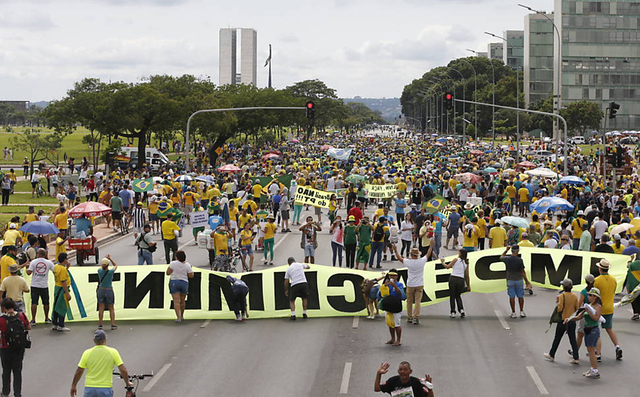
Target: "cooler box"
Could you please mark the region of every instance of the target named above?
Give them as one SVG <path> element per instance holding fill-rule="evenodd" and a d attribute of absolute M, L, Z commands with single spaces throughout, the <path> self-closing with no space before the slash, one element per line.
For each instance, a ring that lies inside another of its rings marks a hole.
<path fill-rule="evenodd" d="M 81 250 L 90 250 L 92 246 L 92 241 L 91 237 L 89 237 L 85 239 L 69 239 L 68 241 L 68 245 L 70 249 Z"/>

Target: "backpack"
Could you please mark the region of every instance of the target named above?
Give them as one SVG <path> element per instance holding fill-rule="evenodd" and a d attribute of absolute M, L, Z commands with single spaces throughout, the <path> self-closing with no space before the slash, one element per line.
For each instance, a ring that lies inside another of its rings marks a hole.
<path fill-rule="evenodd" d="M 374 242 L 375 241 L 380 241 L 383 239 L 384 235 L 384 229 L 382 225 L 378 224 L 375 229 L 373 235 Z"/>
<path fill-rule="evenodd" d="M 19 349 L 30 348 L 31 343 L 28 337 L 28 331 L 26 330 L 22 321 L 19 317 L 19 314 L 16 313 L 16 315 L 10 316 L 5 315 L 4 317 L 6 322 L 6 331 L 4 336 L 7 344 L 9 348 L 18 350 Z"/>

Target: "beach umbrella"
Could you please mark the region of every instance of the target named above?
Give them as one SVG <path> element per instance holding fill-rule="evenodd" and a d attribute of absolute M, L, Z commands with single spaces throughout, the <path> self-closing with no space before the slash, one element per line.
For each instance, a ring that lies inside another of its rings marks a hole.
<path fill-rule="evenodd" d="M 202 175 L 194 178 L 197 182 L 198 181 L 206 183 L 211 184 L 215 183 L 215 179 L 213 176 L 209 175 Z"/>
<path fill-rule="evenodd" d="M 463 173 L 454 175 L 454 179 L 461 182 L 466 183 L 478 183 L 482 181 L 484 179 L 479 175 L 477 175 L 472 173 L 466 172 L 467 173 Z"/>
<path fill-rule="evenodd" d="M 538 166 L 532 162 L 528 161 L 523 161 L 519 163 L 518 162 L 518 166 L 522 168 L 535 168 Z"/>
<path fill-rule="evenodd" d="M 19 230 L 27 233 L 44 235 L 53 234 L 58 234 L 59 230 L 56 226 L 51 223 L 44 221 L 33 221 L 27 223 L 22 226 Z"/>
<path fill-rule="evenodd" d="M 582 179 L 576 176 L 565 176 L 558 181 L 558 183 L 563 184 L 585 184 L 585 181 Z"/>
<path fill-rule="evenodd" d="M 443 143 L 447 141 L 447 139 L 445 138 L 440 138 L 435 141 L 438 142 Z"/>
<path fill-rule="evenodd" d="M 240 168 L 232 164 L 227 164 L 218 168 L 218 171 L 221 172 L 230 172 L 228 173 L 236 172 L 240 172 L 241 170 Z"/>
<path fill-rule="evenodd" d="M 529 207 L 530 211 L 535 211 L 539 213 L 542 213 L 548 210 L 555 211 L 573 211 L 574 207 L 571 203 L 566 200 L 559 197 L 545 197 L 533 203 Z"/>
<path fill-rule="evenodd" d="M 94 217 L 104 215 L 112 212 L 111 208 L 103 204 L 97 202 L 93 202 L 89 201 L 80 204 L 72 208 L 69 212 L 69 216 L 73 218 L 78 218 L 83 214 L 87 217 Z"/>
<path fill-rule="evenodd" d="M 540 167 L 542 168 L 538 168 L 530 170 L 525 171 L 526 174 L 533 176 L 549 178 L 556 178 L 560 175 L 553 171 L 548 168 Z"/>
<path fill-rule="evenodd" d="M 513 169 L 508 168 L 503 171 L 503 175 L 517 174 L 515 173 L 517 172 Z"/>
<path fill-rule="evenodd" d="M 479 155 L 484 155 L 484 152 L 483 151 L 474 149 L 470 151 L 470 154 L 478 156 Z"/>
<path fill-rule="evenodd" d="M 500 218 L 502 222 L 510 225 L 513 226 L 525 229 L 527 229 L 529 225 L 529 221 L 525 219 L 520 217 L 509 216 L 505 216 L 501 218 Z"/>
<path fill-rule="evenodd" d="M 617 234 L 621 234 L 627 231 L 628 230 L 633 228 L 633 225 L 630 223 L 623 223 L 621 224 L 613 227 L 611 230 L 610 234 L 613 235 Z"/>
<path fill-rule="evenodd" d="M 289 142 L 295 143 L 299 143 L 300 141 L 297 139 L 293 139 Z"/>
<path fill-rule="evenodd" d="M 194 179 L 192 176 L 188 175 L 181 175 L 174 179 L 175 182 L 185 183 L 186 182 L 190 182 L 194 180 Z"/>
<path fill-rule="evenodd" d="M 269 160 L 275 158 L 279 158 L 279 155 L 278 155 L 274 153 L 268 153 L 262 156 L 262 160 Z"/>
<path fill-rule="evenodd" d="M 498 173 L 497 169 L 493 167 L 488 167 L 483 170 L 489 173 L 492 174 Z"/>

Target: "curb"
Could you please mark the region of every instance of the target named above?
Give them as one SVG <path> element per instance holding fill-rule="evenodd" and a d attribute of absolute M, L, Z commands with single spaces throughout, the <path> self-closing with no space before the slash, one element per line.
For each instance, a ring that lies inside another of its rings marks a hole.
<path fill-rule="evenodd" d="M 96 245 L 105 245 L 123 238 L 129 237 L 131 233 L 129 233 L 123 236 L 121 233 L 113 233 L 96 241 Z M 71 262 L 71 260 L 76 258 L 76 255 L 77 251 L 75 250 L 70 250 L 72 251 L 68 251 L 68 258 Z"/>

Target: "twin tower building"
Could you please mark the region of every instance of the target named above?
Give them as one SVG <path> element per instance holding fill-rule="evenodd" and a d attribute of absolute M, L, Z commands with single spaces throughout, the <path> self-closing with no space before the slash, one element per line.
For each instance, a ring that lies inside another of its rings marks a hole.
<path fill-rule="evenodd" d="M 257 34 L 256 30 L 249 28 L 221 28 L 219 34 L 219 85 L 238 84 L 250 84 L 257 85 Z M 240 67 L 239 74 L 237 65 L 238 61 L 237 51 L 238 33 L 240 36 Z"/>

